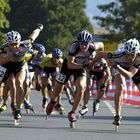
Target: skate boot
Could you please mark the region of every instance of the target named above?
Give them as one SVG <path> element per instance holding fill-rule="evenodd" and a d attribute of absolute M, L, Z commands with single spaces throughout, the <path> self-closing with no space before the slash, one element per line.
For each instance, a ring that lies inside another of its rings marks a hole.
<path fill-rule="evenodd" d="M 69 124 L 71 128 L 74 128 L 74 122 L 77 120 L 76 117 L 75 113 L 71 111 L 71 112 L 68 113 L 68 118 L 70 123 Z"/>
<path fill-rule="evenodd" d="M 85 106 L 83 106 L 81 110 L 79 112 L 79 118 L 81 116 L 82 117 L 88 112 L 88 108 L 86 104 Z"/>
<path fill-rule="evenodd" d="M 116 125 L 120 125 L 121 121 L 120 123 L 122 117 L 118 115 L 114 116 L 114 119 L 113 124 Z"/>
<path fill-rule="evenodd" d="M 72 105 L 73 105 L 73 101 L 71 100 L 69 100 L 69 104 Z"/>
<path fill-rule="evenodd" d="M 11 102 L 10 107 L 11 105 L 12 114 L 14 114 L 14 112 L 16 109 L 15 103 L 13 102 Z"/>
<path fill-rule="evenodd" d="M 99 100 L 95 99 L 93 103 L 93 116 L 95 116 L 95 113 L 99 110 L 100 104 Z"/>
<path fill-rule="evenodd" d="M 47 105 L 47 101 L 48 99 L 47 98 L 43 98 L 42 103 L 43 112 L 45 113 L 45 112 Z"/>
<path fill-rule="evenodd" d="M 24 107 L 26 110 L 27 115 L 29 112 L 29 110 L 33 112 L 35 114 L 37 113 L 35 112 L 33 107 L 32 104 L 31 104 L 25 100 L 24 101 Z"/>
<path fill-rule="evenodd" d="M 46 110 L 46 120 L 50 114 L 51 114 L 54 109 L 56 102 L 51 100 L 49 104 L 47 105 Z"/>
<path fill-rule="evenodd" d="M 122 117 L 118 115 L 117 115 L 113 117 L 115 118 L 114 119 L 113 123 L 116 127 L 115 128 L 116 131 L 118 131 L 118 126 L 119 126 L 121 122 L 120 122 Z"/>
<path fill-rule="evenodd" d="M 55 108 L 59 113 L 60 115 L 64 115 L 65 113 L 65 111 L 61 104 L 57 104 L 55 107 Z"/>
<path fill-rule="evenodd" d="M 8 105 L 4 104 L 0 107 L 0 113 L 6 110 L 7 110 L 7 106 Z"/>
<path fill-rule="evenodd" d="M 18 126 L 19 124 L 19 120 L 21 119 L 21 115 L 20 110 L 15 110 L 14 113 L 15 126 Z"/>

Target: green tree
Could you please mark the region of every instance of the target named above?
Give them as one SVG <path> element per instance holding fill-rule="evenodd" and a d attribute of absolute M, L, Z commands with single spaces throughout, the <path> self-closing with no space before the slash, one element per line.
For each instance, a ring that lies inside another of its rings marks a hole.
<path fill-rule="evenodd" d="M 0 0 L 0 43 L 2 43 L 4 39 L 4 35 L 3 30 L 4 28 L 8 28 L 9 27 L 9 23 L 5 15 L 6 13 L 10 12 L 10 8 L 9 3 L 8 5 L 9 0 Z"/>
<path fill-rule="evenodd" d="M 111 36 L 113 40 L 121 40 L 126 39 L 126 40 L 130 38 L 140 38 L 140 18 L 140 1 L 138 0 L 117 0 L 114 2 L 112 2 L 108 4 L 104 5 L 98 5 L 98 7 L 101 11 L 102 12 L 106 14 L 107 15 L 103 17 L 99 16 L 96 16 L 92 18 L 96 19 L 101 27 L 105 27 L 108 31 L 109 30 L 112 35 Z"/>
<path fill-rule="evenodd" d="M 11 0 L 10 4 L 11 6 L 11 13 L 7 15 L 10 22 L 10 29 L 14 29 L 19 31 L 22 34 L 23 38 L 27 37 L 27 36 L 32 30 L 36 23 L 43 23 L 44 25 L 44 29 L 42 33 L 40 35 L 37 41 L 39 41 L 46 45 L 48 49 L 52 49 L 56 47 L 58 47 L 62 49 L 62 50 L 66 50 L 69 43 L 75 38 L 77 34 L 80 30 L 85 29 L 92 31 L 93 29 L 88 17 L 86 16 L 85 12 L 86 4 L 85 0 L 77 0 L 79 1 L 71 0 Z"/>

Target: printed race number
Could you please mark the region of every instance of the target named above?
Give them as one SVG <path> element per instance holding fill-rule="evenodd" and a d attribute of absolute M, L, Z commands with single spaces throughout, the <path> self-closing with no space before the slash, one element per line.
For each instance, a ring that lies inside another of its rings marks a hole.
<path fill-rule="evenodd" d="M 7 69 L 3 67 L 0 65 L 0 81 L 2 81 L 4 76 Z"/>
<path fill-rule="evenodd" d="M 61 83 L 64 83 L 66 78 L 66 75 L 60 74 L 60 73 L 56 76 L 56 80 Z"/>

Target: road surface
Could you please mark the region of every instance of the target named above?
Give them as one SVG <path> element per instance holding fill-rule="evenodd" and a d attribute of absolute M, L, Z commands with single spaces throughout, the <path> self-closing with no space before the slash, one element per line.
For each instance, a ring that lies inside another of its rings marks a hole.
<path fill-rule="evenodd" d="M 122 123 L 119 128 L 119 132 L 115 132 L 115 127 L 112 123 L 113 121 L 114 109 L 114 105 L 112 101 L 102 100 L 100 106 L 100 110 L 99 110 L 94 118 L 92 116 L 92 106 L 93 98 L 90 99 L 88 107 L 89 107 L 89 111 L 85 116 L 83 119 L 79 118 L 75 124 L 75 128 L 71 129 L 69 126 L 69 122 L 67 118 L 67 113 L 70 111 L 71 107 L 65 95 L 61 96 L 64 97 L 62 101 L 65 108 L 66 113 L 64 116 L 60 116 L 56 110 L 51 117 L 47 120 L 45 118 L 45 113 L 44 115 L 42 111 L 41 104 L 42 98 L 41 93 L 38 92 L 33 90 L 32 92 L 31 101 L 37 113 L 35 116 L 31 111 L 28 115 L 23 107 L 22 112 L 22 117 L 19 126 L 14 126 L 14 120 L 12 115 L 11 112 L 10 106 L 8 106 L 8 109 L 4 112 L 0 114 L 0 139 L 3 140 L 74 140 L 111 140 L 136 140 L 140 139 L 140 108 L 132 106 L 126 105 L 123 106 L 123 114 Z M 82 108 L 80 106 L 78 110 Z M 78 116 L 78 111 L 76 112 Z M 10 100 L 9 103 L 10 105 Z"/>

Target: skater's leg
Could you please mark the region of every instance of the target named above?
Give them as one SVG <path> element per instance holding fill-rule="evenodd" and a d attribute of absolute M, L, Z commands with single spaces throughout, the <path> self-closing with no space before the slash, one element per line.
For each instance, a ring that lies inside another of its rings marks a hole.
<path fill-rule="evenodd" d="M 76 81 L 76 90 L 77 88 L 76 94 L 74 99 L 74 103 L 71 111 L 74 112 L 75 112 L 81 101 L 83 97 L 85 91 L 86 83 L 86 77 L 84 76 L 79 77 Z"/>
<path fill-rule="evenodd" d="M 8 83 L 10 90 L 11 104 L 11 108 L 13 112 L 15 111 L 16 107 L 16 91 L 15 78 L 13 74 L 8 78 Z"/>
<path fill-rule="evenodd" d="M 47 87 L 48 85 L 48 78 L 44 76 L 45 77 L 41 77 L 41 90 L 43 98 L 42 107 L 44 110 L 46 108 L 49 95 L 49 92 Z"/>
<path fill-rule="evenodd" d="M 24 98 L 24 92 L 23 85 L 25 78 L 25 69 L 22 69 L 21 71 L 17 73 L 15 77 L 16 89 L 16 110 L 20 110 L 21 106 L 22 102 L 23 104 Z"/>
<path fill-rule="evenodd" d="M 0 106 L 2 104 L 3 100 L 3 84 L 0 80 Z"/>
<path fill-rule="evenodd" d="M 92 82 L 91 80 L 93 79 L 88 78 L 87 80 L 87 84 L 86 89 L 83 96 L 83 101 L 84 105 L 83 105 L 81 110 L 79 110 L 79 113 L 81 114 L 78 114 L 82 116 L 88 112 L 88 102 L 90 97 L 90 93 Z"/>
<path fill-rule="evenodd" d="M 75 114 L 76 110 L 80 103 L 83 97 L 84 91 L 85 93 L 86 81 L 86 77 L 84 76 L 79 76 L 81 77 L 77 78 L 76 83 L 76 87 L 77 89 L 76 94 L 74 99 L 74 103 L 73 104 L 72 109 L 68 114 L 68 118 L 70 122 L 76 121 L 76 117 Z"/>
<path fill-rule="evenodd" d="M 46 109 L 47 116 L 48 114 L 49 116 L 52 112 L 56 103 L 56 100 L 58 96 L 62 91 L 64 87 L 64 85 L 59 83 L 59 82 L 56 81 L 52 92 L 50 96 L 52 97 L 50 97 L 51 99 L 51 100 Z"/>
<path fill-rule="evenodd" d="M 122 75 L 119 74 L 115 75 L 114 79 L 115 77 L 114 82 L 116 87 L 114 99 L 116 100 L 114 102 L 115 106 L 116 116 L 121 116 L 121 112 L 123 101 L 123 95 L 125 88 L 125 79 Z M 115 119 L 114 121 L 116 121 Z"/>

